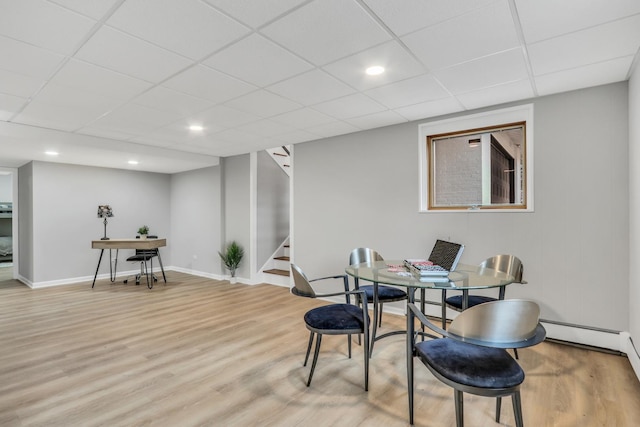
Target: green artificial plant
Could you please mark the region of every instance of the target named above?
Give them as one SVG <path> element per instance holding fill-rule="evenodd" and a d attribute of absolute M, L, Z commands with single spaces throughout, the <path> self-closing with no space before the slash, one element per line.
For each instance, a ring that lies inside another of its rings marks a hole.
<path fill-rule="evenodd" d="M 227 247 L 224 253 L 219 251 L 220 258 L 221 258 L 226 268 L 230 271 L 231 277 L 235 277 L 236 271 L 244 255 L 243 249 L 233 240 Z"/>

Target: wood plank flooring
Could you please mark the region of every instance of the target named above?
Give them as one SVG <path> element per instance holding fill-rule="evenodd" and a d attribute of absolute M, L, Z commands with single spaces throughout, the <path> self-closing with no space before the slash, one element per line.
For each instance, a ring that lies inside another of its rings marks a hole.
<path fill-rule="evenodd" d="M 308 335 L 302 320 L 305 311 L 323 302 L 292 296 L 286 288 L 268 285 L 248 286 L 168 272 L 168 284 L 160 282 L 152 289 L 101 280 L 91 289 L 90 283 L 33 290 L 13 280 L 0 282 L 0 426 L 408 426 L 404 336 L 393 336 L 377 342 L 371 363 L 370 392 L 363 392 L 362 350 L 356 343 L 352 360 L 347 358 L 345 336 L 326 336 L 311 387 L 304 386 L 309 369 L 302 366 Z M 640 426 L 640 385 L 626 358 L 552 343 L 545 343 L 519 352 L 527 376 L 522 391 L 525 424 L 529 427 L 556 426 Z M 453 393 L 416 361 L 416 426 L 455 426 Z M 515 425 L 509 400 L 503 405 L 501 425 L 494 422 L 494 400 L 465 394 L 465 419 L 468 426 Z M 383 331 L 404 327 L 404 317 L 384 314 Z"/>

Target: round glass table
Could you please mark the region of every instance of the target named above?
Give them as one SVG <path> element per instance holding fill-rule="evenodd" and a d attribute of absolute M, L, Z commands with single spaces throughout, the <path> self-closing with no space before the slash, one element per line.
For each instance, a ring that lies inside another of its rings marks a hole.
<path fill-rule="evenodd" d="M 392 285 L 407 288 L 408 302 L 415 303 L 415 291 L 421 289 L 421 311 L 424 312 L 424 293 L 426 289 L 442 290 L 441 303 L 442 328 L 446 330 L 446 291 L 462 291 L 462 310 L 466 309 L 468 305 L 469 290 L 478 289 L 485 289 L 505 286 L 514 282 L 515 278 L 505 273 L 492 269 L 480 267 L 476 265 L 458 264 L 455 270 L 450 272 L 447 276 L 420 276 L 409 271 L 404 265 L 404 260 L 385 260 L 351 265 L 345 268 L 345 273 L 357 279 L 372 282 L 374 299 L 373 304 L 374 318 L 377 318 L 378 302 L 377 296 L 378 284 Z M 407 333 L 405 331 L 393 331 L 377 336 L 377 326 L 374 321 L 371 342 L 371 353 L 375 341 L 391 335 Z"/>

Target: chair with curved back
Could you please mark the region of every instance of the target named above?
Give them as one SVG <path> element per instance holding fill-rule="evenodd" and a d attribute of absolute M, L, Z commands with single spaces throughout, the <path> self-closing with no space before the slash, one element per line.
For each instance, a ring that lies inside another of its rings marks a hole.
<path fill-rule="evenodd" d="M 523 421 L 520 396 L 520 387 L 525 377 L 524 371 L 505 349 L 522 348 L 535 345 L 543 341 L 546 335 L 545 329 L 539 322 L 540 307 L 534 302 L 525 300 L 499 300 L 477 305 L 462 312 L 452 322 L 448 330 L 437 327 L 412 303 L 408 304 L 407 335 L 407 346 L 409 353 L 407 357 L 409 412 L 410 423 L 413 424 L 414 381 L 414 356 L 418 358 L 433 374 L 439 380 L 454 389 L 456 420 L 457 427 L 463 427 L 463 393 L 469 393 L 481 396 L 496 397 L 496 422 L 500 422 L 501 397 L 511 396 L 516 423 L 517 427 L 523 427 Z M 418 318 L 419 322 L 445 338 L 416 342 L 414 332 L 414 318 Z"/>
<path fill-rule="evenodd" d="M 357 276 L 354 280 L 355 289 L 363 290 L 366 293 L 368 302 L 373 304 L 373 324 L 370 342 L 370 355 L 372 354 L 377 332 L 377 328 L 382 326 L 382 322 L 383 304 L 388 302 L 403 301 L 407 299 L 407 294 L 404 290 L 391 286 L 374 284 L 360 286 Z M 377 261 L 384 261 L 383 257 L 376 251 L 368 248 L 356 248 L 351 252 L 349 260 L 349 265 L 353 265 L 363 263 L 371 263 Z"/>
<path fill-rule="evenodd" d="M 491 269 L 511 275 L 515 278 L 514 283 L 526 284 L 527 283 L 523 278 L 523 265 L 521 261 L 518 257 L 511 255 L 498 255 L 487 259 L 479 265 L 479 269 Z M 506 286 L 500 286 L 498 298 L 478 295 L 469 295 L 468 300 L 468 308 L 484 303 L 504 299 Z M 450 297 L 444 299 L 447 306 L 457 311 L 463 311 L 463 299 L 461 295 L 457 295 Z"/>
<path fill-rule="evenodd" d="M 310 385 L 317 362 L 322 339 L 322 335 L 347 335 L 348 345 L 348 357 L 351 358 L 351 334 L 364 335 L 364 363 L 365 391 L 368 391 L 369 359 L 369 317 L 367 312 L 366 295 L 362 290 L 349 290 L 348 279 L 346 275 L 332 276 L 309 280 L 301 269 L 292 262 L 291 269 L 294 282 L 294 286 L 291 290 L 292 294 L 303 297 L 312 298 L 345 295 L 346 304 L 337 303 L 318 307 L 306 312 L 304 319 L 306 326 L 310 333 L 304 364 L 306 367 L 314 338 L 317 334 L 313 360 L 306 386 Z M 326 279 L 343 279 L 344 291 L 326 294 L 317 294 L 309 282 Z M 350 303 L 350 294 L 362 299 L 365 303 L 360 307 Z"/>

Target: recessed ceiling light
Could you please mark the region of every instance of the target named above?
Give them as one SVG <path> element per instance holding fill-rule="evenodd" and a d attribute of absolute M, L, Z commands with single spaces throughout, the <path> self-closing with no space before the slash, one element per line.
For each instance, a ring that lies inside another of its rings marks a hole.
<path fill-rule="evenodd" d="M 375 75 L 379 75 L 383 73 L 384 73 L 385 70 L 384 67 L 380 66 L 372 66 L 366 69 L 366 74 L 374 76 Z"/>
<path fill-rule="evenodd" d="M 136 165 L 140 163 L 139 162 L 135 160 L 130 160 L 129 159 L 128 164 L 132 165 Z"/>
<path fill-rule="evenodd" d="M 59 154 L 58 152 L 54 151 L 46 151 L 45 154 L 51 156 L 58 156 Z"/>
<path fill-rule="evenodd" d="M 189 128 L 189 130 L 199 132 L 204 130 L 204 127 L 200 125 L 190 125 Z"/>

